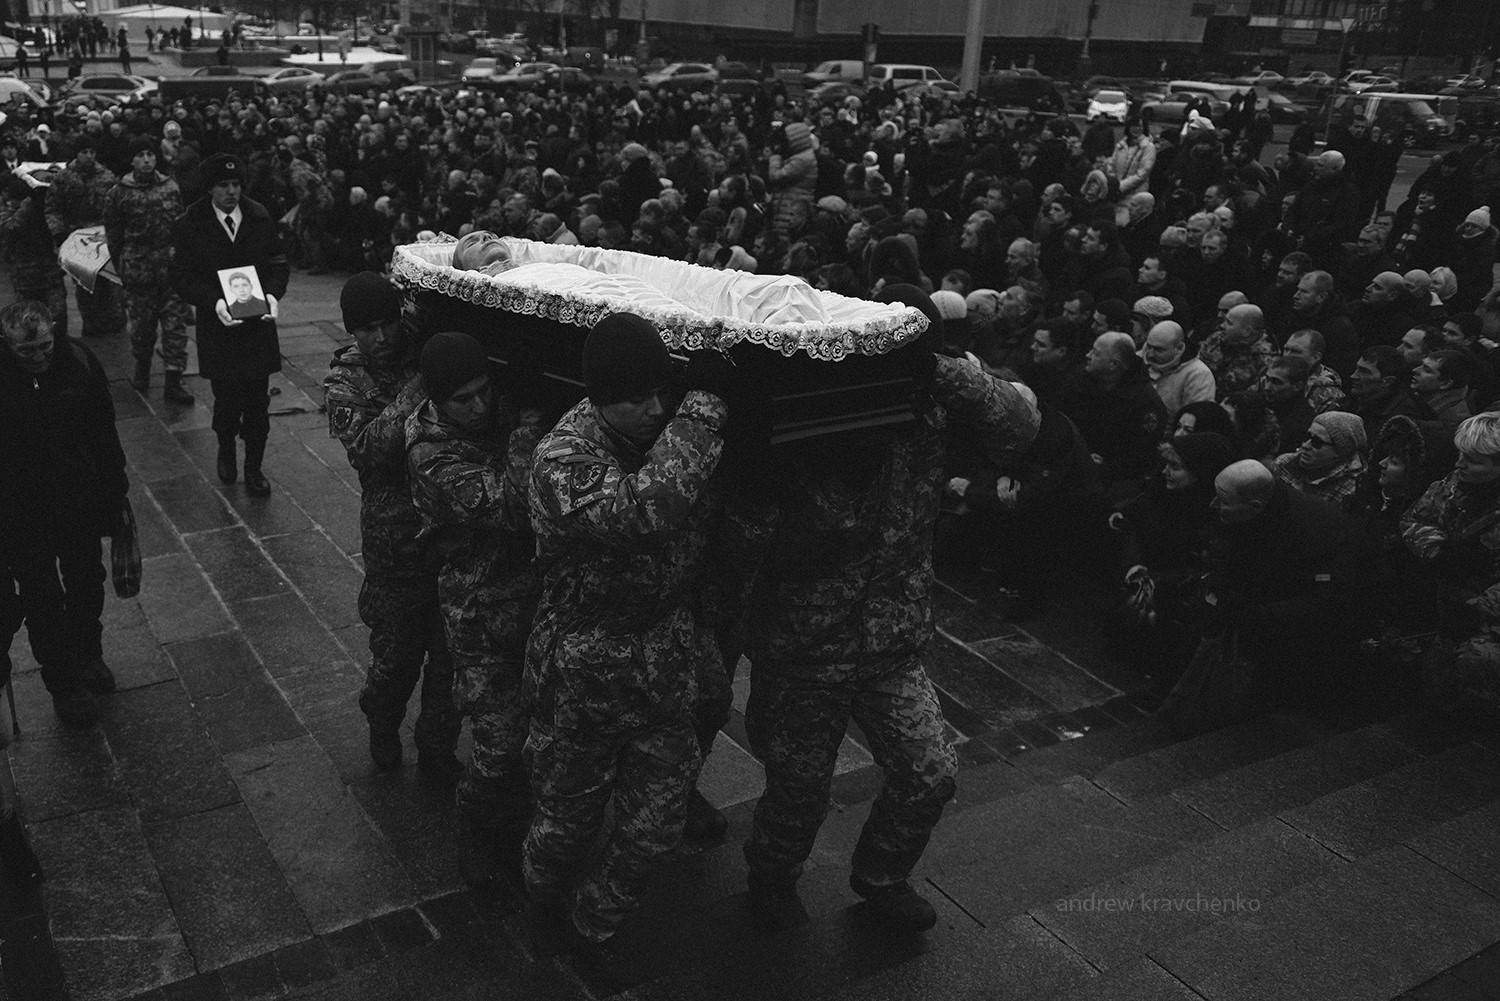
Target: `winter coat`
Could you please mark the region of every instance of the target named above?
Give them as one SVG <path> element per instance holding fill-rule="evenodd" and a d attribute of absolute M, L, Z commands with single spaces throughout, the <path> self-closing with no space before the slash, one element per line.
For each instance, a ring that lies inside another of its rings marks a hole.
<path fill-rule="evenodd" d="M 1156 149 L 1154 143 L 1143 134 L 1136 142 L 1132 143 L 1127 139 L 1121 139 L 1115 146 L 1110 162 L 1110 173 L 1118 180 L 1120 197 L 1127 196 L 1138 191 L 1147 190 L 1156 159 Z"/>
<path fill-rule="evenodd" d="M 772 196 L 772 212 L 771 227 L 778 233 L 789 236 L 800 208 L 802 224 L 811 218 L 819 171 L 816 156 L 812 150 L 809 136 L 802 131 L 794 132 L 789 126 L 787 138 L 787 155 L 772 155 L 766 179 L 767 187 Z"/>
<path fill-rule="evenodd" d="M 92 170 L 84 171 L 76 160 L 54 176 L 47 197 L 46 222 L 54 240 L 59 243 L 76 229 L 102 223 L 109 193 L 118 180 L 115 174 L 101 163 L 96 163 Z"/>
<path fill-rule="evenodd" d="M 167 284 L 172 265 L 175 242 L 173 236 L 174 225 L 183 212 L 183 201 L 176 181 L 158 172 L 144 182 L 133 172 L 125 175 L 109 192 L 104 211 L 105 234 L 111 258 L 125 288 Z"/>
<path fill-rule="evenodd" d="M 1072 419 L 1093 453 L 1103 459 L 1099 474 L 1106 487 L 1129 480 L 1144 478 L 1154 471 L 1158 463 L 1157 447 L 1167 420 L 1165 406 L 1151 384 L 1143 363 L 1134 357 L 1120 383 L 1110 389 L 1085 370 L 1076 371 L 1059 391 L 1057 406 Z"/>

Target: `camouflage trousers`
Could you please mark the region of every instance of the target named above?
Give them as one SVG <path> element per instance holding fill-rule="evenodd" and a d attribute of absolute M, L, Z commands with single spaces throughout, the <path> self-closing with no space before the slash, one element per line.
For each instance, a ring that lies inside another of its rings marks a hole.
<path fill-rule="evenodd" d="M 524 655 L 478 659 L 459 654 L 455 654 L 455 699 L 459 713 L 471 720 L 472 749 L 455 795 L 460 812 L 475 826 L 519 834 L 524 831 L 531 815 L 530 783 L 523 758 L 530 718 L 521 698 L 521 686 Z"/>
<path fill-rule="evenodd" d="M 745 854 L 751 870 L 774 878 L 796 878 L 811 851 L 826 813 L 838 752 L 850 719 L 858 723 L 883 774 L 882 786 L 861 833 L 851 861 L 851 883 L 872 889 L 904 881 L 922 854 L 948 800 L 956 792 L 957 757 L 945 734 L 944 720 L 934 690 L 919 661 L 913 657 L 873 677 L 827 684 L 812 672 L 785 665 L 754 663 L 745 717 L 751 749 L 766 768 L 766 789 L 757 806 Z"/>
<path fill-rule="evenodd" d="M 435 574 L 383 572 L 368 566 L 358 601 L 359 616 L 370 629 L 371 664 L 358 703 L 373 726 L 398 728 L 405 716 L 408 701 L 421 680 L 421 705 L 414 729 L 414 742 L 419 751 L 452 752 L 462 724 L 453 702 L 453 667 L 446 645 L 437 602 Z"/>
<path fill-rule="evenodd" d="M 124 290 L 126 315 L 133 354 L 138 359 L 150 358 L 156 345 L 158 325 L 161 333 L 161 352 L 166 372 L 183 372 L 187 364 L 187 327 L 190 306 L 165 284 L 126 286 Z"/>
<path fill-rule="evenodd" d="M 579 932 L 595 941 L 608 938 L 638 905 L 659 860 L 679 844 L 686 819 L 686 803 L 701 763 L 692 719 L 684 718 L 673 724 L 622 732 L 558 730 L 533 721 L 526 747 L 537 806 L 524 847 L 524 871 L 528 889 L 539 898 L 571 898 L 572 919 Z M 600 851 L 594 851 L 609 808 L 614 819 Z"/>
<path fill-rule="evenodd" d="M 55 341 L 66 337 L 68 325 L 67 299 L 62 270 L 54 262 L 46 265 L 17 265 L 14 270 L 13 281 L 16 300 L 33 300 L 46 305 L 52 318 L 52 331 Z"/>
<path fill-rule="evenodd" d="M 83 336 L 87 337 L 113 334 L 120 329 L 123 321 L 120 299 L 120 289 L 112 282 L 101 278 L 96 280 L 94 292 L 90 293 L 80 284 L 75 284 L 75 296 L 81 320 Z"/>

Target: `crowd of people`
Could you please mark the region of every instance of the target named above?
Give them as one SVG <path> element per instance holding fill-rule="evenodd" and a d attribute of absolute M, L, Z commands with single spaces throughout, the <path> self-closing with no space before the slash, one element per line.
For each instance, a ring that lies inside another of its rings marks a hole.
<path fill-rule="evenodd" d="M 885 777 L 852 862 L 851 886 L 891 925 L 921 931 L 936 918 L 906 879 L 955 787 L 956 761 L 920 657 L 932 630 L 932 559 L 998 572 L 1015 594 L 1007 615 L 1044 609 L 1072 567 L 1102 574 L 1113 595 L 1103 606 L 1128 650 L 1177 679 L 1166 710 L 1187 729 L 1346 686 L 1356 657 L 1387 656 L 1429 689 L 1495 698 L 1500 661 L 1500 308 L 1493 294 L 1500 154 L 1493 137 L 1437 155 L 1391 212 L 1388 139 L 1354 130 L 1270 156 L 1268 120 L 1251 106 L 1217 125 L 1196 108 L 1181 128 L 1005 116 L 974 99 L 877 90 L 830 107 L 807 107 L 771 84 L 750 101 L 662 95 L 610 83 L 585 94 L 452 91 L 250 98 L 109 110 L 65 107 L 0 136 L 0 159 L 68 161 L 47 187 L 14 177 L 0 201 L 0 230 L 19 302 L 1 314 L 0 409 L 6 428 L 56 427 L 2 436 L 5 514 L 35 520 L 46 552 L 10 545 L 7 624 L 24 620 L 64 721 L 90 724 L 89 696 L 112 685 L 99 642 L 100 537 L 117 529 L 126 484 L 106 386 L 86 342 L 128 326 L 138 390 L 148 392 L 159 339 L 169 404 L 195 405 L 182 375 L 191 310 L 213 396 L 220 479 L 236 481 L 265 497 L 266 378 L 279 364 L 274 320 L 291 268 L 352 270 L 341 304 L 353 345 L 336 356 L 327 381 L 329 423 L 359 474 L 372 666 L 361 699 L 377 768 L 399 768 L 406 701 L 422 686 L 415 736 L 423 779 L 457 787 L 466 878 L 480 886 L 522 872 L 539 948 L 564 948 L 625 983 L 635 962 L 615 939 L 661 857 L 683 837 L 722 837 L 725 821 L 694 788 L 698 771 L 729 711 L 729 681 L 742 654 L 753 664 L 746 730 L 768 777 L 747 847 L 752 908 L 768 927 L 796 919 L 796 882 L 823 817 L 838 744 L 854 718 Z M 636 252 L 723 269 L 802 277 L 817 289 L 921 309 L 928 331 L 900 355 L 917 386 L 915 422 L 851 441 L 767 453 L 743 417 L 759 408 L 722 355 L 704 351 L 678 374 L 649 320 L 619 312 L 591 331 L 582 358 L 586 400 L 554 413 L 524 363 L 495 374 L 474 337 L 452 332 L 411 343 L 388 271 L 394 246 L 473 232 Z M 84 338 L 71 341 L 57 246 L 79 228 L 101 225 L 122 284 L 77 289 Z M 257 268 L 268 315 L 239 319 L 212 276 L 224 268 Z M 475 735 L 470 761 L 453 756 L 463 716 Z"/>

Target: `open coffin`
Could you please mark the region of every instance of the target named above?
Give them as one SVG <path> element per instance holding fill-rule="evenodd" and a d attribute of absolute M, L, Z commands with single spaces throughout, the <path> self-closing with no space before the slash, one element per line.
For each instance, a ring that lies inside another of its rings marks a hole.
<path fill-rule="evenodd" d="M 490 274 L 453 268 L 453 242 L 411 244 L 395 250 L 392 277 L 407 295 L 407 321 L 420 339 L 442 330 L 462 330 L 477 337 L 495 360 L 505 364 L 522 350 L 538 358 L 561 395 L 582 396 L 581 355 L 583 342 L 592 326 L 609 313 L 629 310 L 653 320 L 674 353 L 710 348 L 726 352 L 748 380 L 768 397 L 773 444 L 911 420 L 911 378 L 892 350 L 916 339 L 929 323 L 921 312 L 907 306 L 878 304 L 815 290 L 798 278 L 715 270 L 633 253 L 502 238 L 499 252 L 509 260 Z"/>

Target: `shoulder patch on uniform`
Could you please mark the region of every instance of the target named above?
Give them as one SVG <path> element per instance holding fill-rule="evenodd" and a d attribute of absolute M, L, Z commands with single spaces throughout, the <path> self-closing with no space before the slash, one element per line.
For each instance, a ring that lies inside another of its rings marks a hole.
<path fill-rule="evenodd" d="M 587 463 L 578 463 L 573 469 L 570 478 L 570 487 L 575 497 L 591 492 L 603 481 L 605 469 L 603 465 L 597 462 Z"/>
<path fill-rule="evenodd" d="M 1142 420 L 1142 428 L 1150 434 L 1156 434 L 1160 429 L 1160 422 L 1158 414 L 1154 409 L 1145 413 Z"/>

